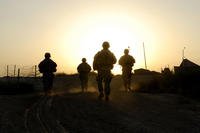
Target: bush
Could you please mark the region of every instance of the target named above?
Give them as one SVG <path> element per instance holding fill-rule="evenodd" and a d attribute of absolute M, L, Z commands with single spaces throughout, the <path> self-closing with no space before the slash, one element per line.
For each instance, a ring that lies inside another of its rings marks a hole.
<path fill-rule="evenodd" d="M 34 85 L 31 83 L 25 82 L 9 81 L 1 81 L 0 84 L 0 94 L 20 94 L 29 93 L 34 91 Z"/>

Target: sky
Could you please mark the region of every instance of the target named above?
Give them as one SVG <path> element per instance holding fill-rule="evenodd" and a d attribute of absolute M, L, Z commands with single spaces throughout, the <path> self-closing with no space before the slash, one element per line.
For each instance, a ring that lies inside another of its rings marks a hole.
<path fill-rule="evenodd" d="M 198 64 L 200 64 L 200 15 L 200 0 L 111 0 L 0 0 L 0 71 L 0 75 L 5 74 L 6 65 L 12 66 L 17 64 L 17 67 L 30 67 L 38 64 L 44 57 L 44 52 L 50 52 L 53 60 L 58 64 L 58 72 L 64 72 L 69 74 L 77 72 L 76 69 L 82 58 L 85 57 L 90 65 L 92 65 L 94 54 L 101 50 L 103 41 L 108 41 L 111 45 L 110 49 L 118 59 L 123 55 L 123 49 L 130 47 L 130 54 L 134 57 L 136 61 L 133 69 L 144 68 L 143 44 L 144 42 L 148 69 L 155 71 L 159 71 L 165 67 L 173 68 L 181 63 L 183 50 L 185 46 L 184 53 L 185 57 Z M 116 74 L 121 73 L 121 69 L 119 65 L 115 65 L 113 72 Z"/>

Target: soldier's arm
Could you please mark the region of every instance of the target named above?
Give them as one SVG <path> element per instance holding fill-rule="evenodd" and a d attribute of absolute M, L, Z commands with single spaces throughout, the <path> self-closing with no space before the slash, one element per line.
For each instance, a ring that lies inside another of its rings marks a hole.
<path fill-rule="evenodd" d="M 53 72 L 56 72 L 57 71 L 56 66 L 57 68 L 57 64 L 53 61 L 52 60 L 53 64 L 53 68 L 54 66 Z"/>
<path fill-rule="evenodd" d="M 134 58 L 132 56 L 133 63 L 135 63 L 136 62 Z"/>
<path fill-rule="evenodd" d="M 39 70 L 41 67 L 41 61 L 38 66 Z"/>
<path fill-rule="evenodd" d="M 134 66 L 135 60 L 131 55 L 131 62 L 132 66 Z"/>
<path fill-rule="evenodd" d="M 80 65 L 78 65 L 77 70 L 78 74 L 79 73 Z"/>
<path fill-rule="evenodd" d="M 122 57 L 121 56 L 118 62 L 119 64 L 120 65 L 122 66 Z"/>
<path fill-rule="evenodd" d="M 121 56 L 119 63 L 122 67 L 126 65 L 125 60 L 126 57 L 125 56 Z"/>
<path fill-rule="evenodd" d="M 96 61 L 93 61 L 93 69 L 96 70 L 97 70 Z"/>
<path fill-rule="evenodd" d="M 43 71 L 43 61 L 41 61 L 38 66 L 40 72 L 42 73 Z"/>
<path fill-rule="evenodd" d="M 93 69 L 96 70 L 97 70 L 97 61 L 96 61 L 99 54 L 99 52 L 94 56 L 93 65 Z"/>
<path fill-rule="evenodd" d="M 91 67 L 88 63 L 89 73 L 91 71 Z"/>
<path fill-rule="evenodd" d="M 114 64 L 118 61 L 117 60 L 114 54 L 112 53 L 113 60 L 113 64 Z"/>
<path fill-rule="evenodd" d="M 54 66 L 57 67 L 57 65 L 54 61 Z"/>

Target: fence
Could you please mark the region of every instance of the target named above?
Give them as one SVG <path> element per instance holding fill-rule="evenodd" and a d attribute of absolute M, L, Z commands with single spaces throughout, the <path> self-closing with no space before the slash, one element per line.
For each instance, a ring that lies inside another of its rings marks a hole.
<path fill-rule="evenodd" d="M 4 65 L 3 74 L 2 76 L 5 77 L 37 77 L 41 75 L 39 71 L 38 72 L 38 68 L 37 65 L 27 66 L 11 65 L 6 65 L 5 67 Z"/>

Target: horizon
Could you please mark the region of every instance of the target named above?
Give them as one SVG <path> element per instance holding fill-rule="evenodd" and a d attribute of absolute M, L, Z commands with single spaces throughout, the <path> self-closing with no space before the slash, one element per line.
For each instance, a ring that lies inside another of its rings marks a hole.
<path fill-rule="evenodd" d="M 200 57 L 199 53 L 200 49 L 200 40 L 198 36 L 200 33 L 199 22 L 200 24 L 200 1 L 196 0 L 186 1 L 188 0 L 171 0 L 167 1 L 163 0 L 143 0 L 139 1 L 133 0 L 118 1 L 111 0 L 107 1 L 103 0 L 97 0 L 93 1 L 87 0 L 84 1 L 80 0 L 73 1 L 69 0 L 50 1 L 46 0 L 42 1 L 23 1 L 2 0 L 0 3 L 0 14 L 1 18 L 0 27 L 0 44 L 1 48 L 0 57 L 0 75 L 4 75 L 6 65 L 24 67 L 38 65 L 40 61 L 44 59 L 44 52 L 50 52 L 53 60 L 58 64 L 58 72 L 63 72 L 68 74 L 77 73 L 76 67 L 80 64 L 83 57 L 87 58 L 89 64 L 92 66 L 93 57 L 97 52 L 101 50 L 103 41 L 108 41 L 111 45 L 110 49 L 118 59 L 123 55 L 123 49 L 130 47 L 130 54 L 137 60 L 132 70 L 145 67 L 143 52 L 143 42 L 145 47 L 147 62 L 147 68 L 152 71 L 161 71 L 161 68 L 167 67 L 172 68 L 175 66 L 179 66 L 182 60 L 183 52 L 185 57 L 195 63 L 200 65 Z M 116 74 L 121 74 L 121 69 L 119 65 L 115 65 L 113 72 Z"/>

